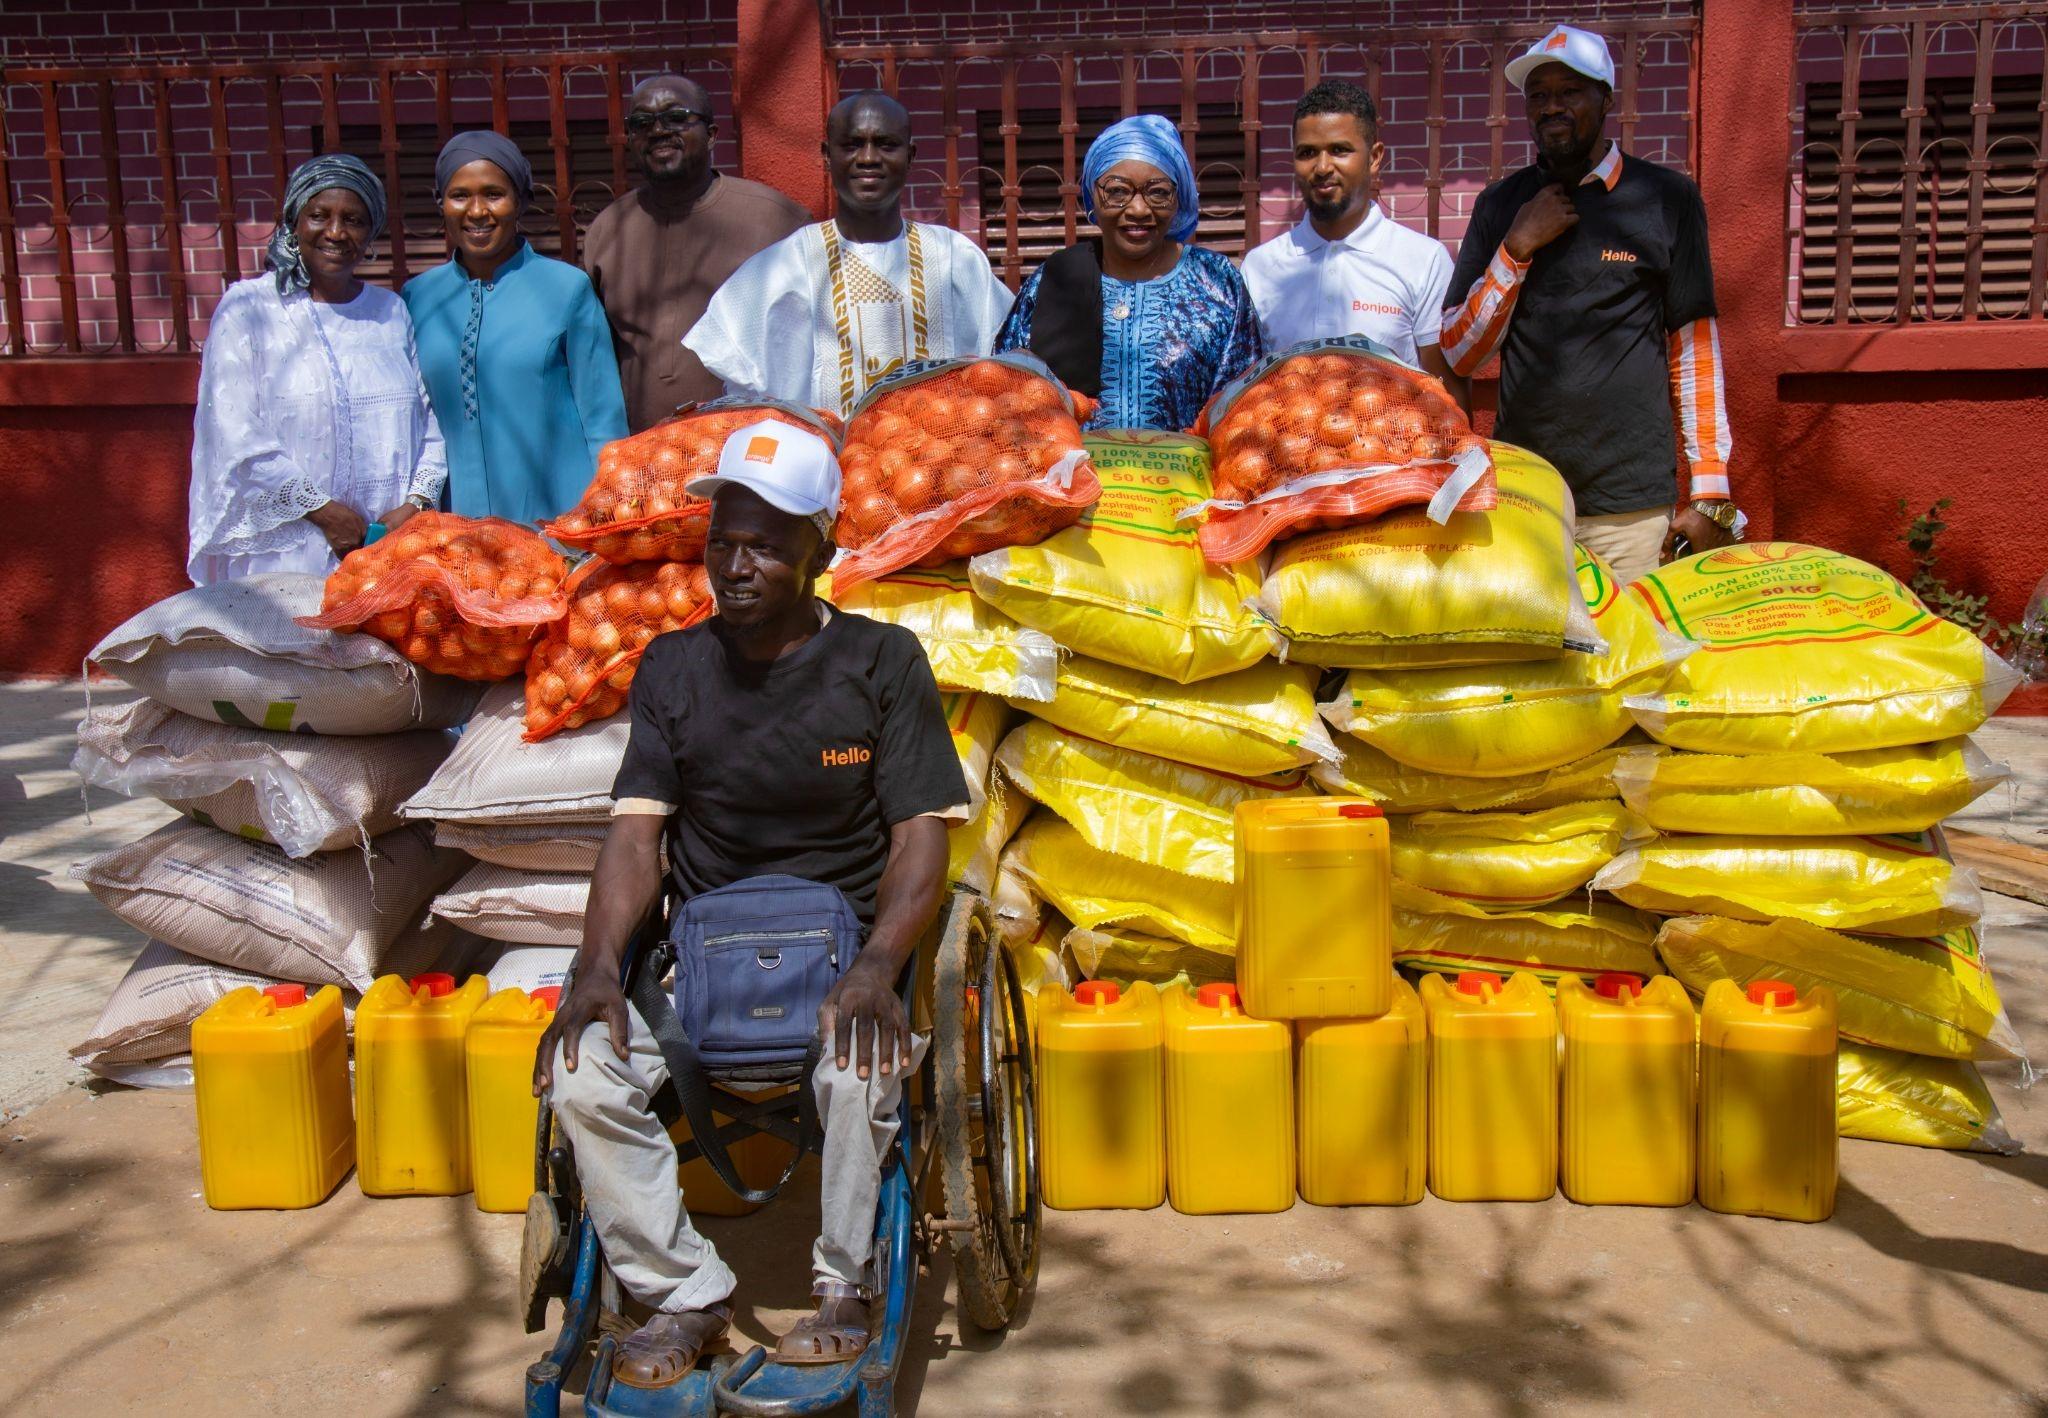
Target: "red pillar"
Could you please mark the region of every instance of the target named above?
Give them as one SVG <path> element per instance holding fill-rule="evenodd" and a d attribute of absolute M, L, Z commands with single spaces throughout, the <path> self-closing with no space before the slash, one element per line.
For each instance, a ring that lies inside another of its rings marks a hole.
<path fill-rule="evenodd" d="M 1776 517 L 1775 496 L 1779 472 L 1796 479 L 1797 469 L 1780 467 L 1778 380 L 1785 358 L 1784 314 L 1788 276 L 1785 231 L 1786 180 L 1791 149 L 1787 111 L 1797 53 L 1791 5 L 1782 0 L 1703 0 L 1693 149 L 1700 155 L 1697 175 L 1708 215 L 1734 455 L 1731 468 L 1736 498 L 1752 519 L 1752 537 L 1770 536 Z"/>
<path fill-rule="evenodd" d="M 738 0 L 738 41 L 734 77 L 734 107 L 740 135 L 741 175 L 776 187 L 821 218 L 826 214 L 830 192 L 819 153 L 831 88 L 826 51 L 826 27 L 821 0 Z"/>

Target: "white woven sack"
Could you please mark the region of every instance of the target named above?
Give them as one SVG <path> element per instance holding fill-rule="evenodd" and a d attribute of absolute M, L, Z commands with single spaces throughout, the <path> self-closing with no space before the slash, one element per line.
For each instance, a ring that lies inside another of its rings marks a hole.
<path fill-rule="evenodd" d="M 397 805 L 423 785 L 451 748 L 452 740 L 440 729 L 364 737 L 337 737 L 237 728 L 198 719 L 148 699 L 122 705 L 93 707 L 81 722 L 72 767 L 87 782 L 131 796 L 152 796 L 199 822 L 239 836 L 277 844 L 293 857 L 359 845 L 401 824 Z"/>
<path fill-rule="evenodd" d="M 507 944 L 495 947 L 498 952 L 495 959 L 480 957 L 472 968 L 485 972 L 492 994 L 515 987 L 530 993 L 539 988 L 562 986 L 577 950 L 569 946 L 533 946 Z"/>
<path fill-rule="evenodd" d="M 150 697 L 193 717 L 244 727 L 338 735 L 371 735 L 462 723 L 474 708 L 482 686 L 424 672 L 372 635 L 309 630 L 294 623 L 295 616 L 316 614 L 321 606 L 324 578 L 306 573 L 276 573 L 197 588 L 173 595 L 143 610 L 106 636 L 90 654 L 90 661 Z"/>
<path fill-rule="evenodd" d="M 571 947 L 580 944 L 591 879 L 585 874 L 524 872 L 489 864 L 478 864 L 432 903 L 433 914 L 474 934 L 489 939 L 528 945 Z"/>
<path fill-rule="evenodd" d="M 249 841 L 192 822 L 170 823 L 131 845 L 75 865 L 70 873 L 129 925 L 191 955 L 275 979 L 363 988 L 389 969 L 394 947 L 423 918 L 428 901 L 462 871 L 466 858 L 433 845 L 427 828 L 407 826 L 375 838 L 368 853 L 355 848 L 293 860 L 273 845 Z"/>
<path fill-rule="evenodd" d="M 483 823 L 514 822 L 602 822 L 610 818 L 611 789 L 626 750 L 631 720 L 622 714 L 577 729 L 565 730 L 535 744 L 524 743 L 524 685 L 515 679 L 490 687 L 453 751 L 423 789 L 400 807 L 401 816 L 412 821 Z"/>
<path fill-rule="evenodd" d="M 190 1026 L 207 1008 L 233 990 L 245 986 L 259 989 L 281 982 L 270 977 L 207 961 L 155 940 L 147 943 L 111 994 L 89 1036 L 68 1052 L 97 1074 L 119 1080 L 126 1076 L 121 1066 L 167 1058 L 190 1051 Z M 429 970 L 445 970 L 460 976 L 489 949 L 483 942 L 431 917 L 394 944 L 384 963 L 384 972 L 408 977 Z M 351 1020 L 359 992 L 344 988 L 345 1015 Z"/>
<path fill-rule="evenodd" d="M 609 819 L 584 823 L 494 823 L 436 822 L 435 839 L 438 845 L 464 852 L 476 860 L 523 871 L 592 873 L 609 826 Z"/>

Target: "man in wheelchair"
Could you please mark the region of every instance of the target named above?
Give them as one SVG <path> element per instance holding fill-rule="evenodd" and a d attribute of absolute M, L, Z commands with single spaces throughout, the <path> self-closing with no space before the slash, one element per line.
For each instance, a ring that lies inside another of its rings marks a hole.
<path fill-rule="evenodd" d="M 841 476 L 827 444 L 781 422 L 761 422 L 731 435 L 716 473 L 688 489 L 713 501 L 705 560 L 718 615 L 648 644 L 630 692 L 630 743 L 614 787 L 615 815 L 598 859 L 570 995 L 540 1045 L 534 1076 L 572 1147 L 586 1205 L 608 1263 L 625 1291 L 656 1314 L 618 1346 L 613 1375 L 632 1387 L 659 1387 L 680 1379 L 730 1324 L 735 1275 L 692 1223 L 677 1185 L 675 1149 L 650 1104 L 670 1075 L 654 1030 L 620 984 L 628 941 L 663 897 L 660 854 L 665 842 L 676 898 L 683 902 L 772 875 L 838 889 L 864 937 L 816 1009 L 818 1061 L 810 1079 L 823 1132 L 821 1230 L 813 1251 L 815 1310 L 779 1341 L 777 1363 L 839 1363 L 868 1343 L 873 1237 L 883 1165 L 896 1135 L 904 1075 L 917 1067 L 928 1041 L 910 1031 L 898 984 L 943 895 L 948 824 L 966 819 L 966 791 L 927 659 L 909 631 L 829 608 L 812 590 L 830 558 Z M 762 971 L 775 971 L 783 955 L 762 949 Z"/>

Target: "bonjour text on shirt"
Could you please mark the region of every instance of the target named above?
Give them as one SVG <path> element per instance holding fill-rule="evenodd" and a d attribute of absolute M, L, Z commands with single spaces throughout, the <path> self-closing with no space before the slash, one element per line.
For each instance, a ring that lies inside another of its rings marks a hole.
<path fill-rule="evenodd" d="M 1267 350 L 1278 351 L 1306 340 L 1356 334 L 1371 338 L 1411 365 L 1418 364 L 1420 348 L 1439 344 L 1445 294 L 1452 276 L 1452 258 L 1441 242 L 1399 224 L 1374 203 L 1357 229 L 1335 240 L 1323 238 L 1306 216 L 1291 230 L 1255 248 L 1243 260 L 1243 275 L 1261 323 Z"/>
<path fill-rule="evenodd" d="M 1574 197 L 1579 223 L 1521 263 L 1509 254 L 1503 241 L 1516 213 L 1550 179 L 1533 164 L 1488 188 L 1476 205 L 1449 294 L 1441 345 L 1452 369 L 1469 377 L 1498 350 L 1504 355 L 1500 437 L 1530 445 L 1571 476 L 1571 471 L 1536 432 L 1548 414 L 1557 420 L 1582 417 L 1589 401 L 1607 417 L 1636 424 L 1623 435 L 1649 463 L 1658 459 L 1657 421 L 1642 418 L 1649 410 L 1616 407 L 1639 400 L 1605 397 L 1582 382 L 1622 367 L 1637 334 L 1660 333 L 1663 374 L 1659 400 L 1668 448 L 1668 416 L 1675 410 L 1693 500 L 1729 497 L 1727 465 L 1732 449 L 1703 207 L 1696 188 L 1679 174 L 1624 154 L 1611 142 Z M 1581 512 L 1636 510 L 1606 506 L 1597 498 Z M 1642 507 L 1670 499 L 1644 492 Z M 1581 440 L 1559 429 L 1564 444 L 1578 446 Z M 1653 321 L 1654 332 L 1632 328 Z"/>

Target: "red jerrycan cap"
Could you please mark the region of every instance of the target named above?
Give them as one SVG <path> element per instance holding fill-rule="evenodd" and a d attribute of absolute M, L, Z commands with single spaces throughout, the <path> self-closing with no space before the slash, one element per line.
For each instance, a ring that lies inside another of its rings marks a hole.
<path fill-rule="evenodd" d="M 1338 807 L 1337 814 L 1340 818 L 1353 819 L 1366 819 L 1383 817 L 1383 811 L 1375 805 L 1363 803 L 1345 803 Z"/>
<path fill-rule="evenodd" d="M 1600 997 L 1608 999 L 1619 999 L 1626 992 L 1640 999 L 1644 983 L 1641 977 L 1629 972 L 1602 972 L 1596 979 L 1595 990 Z"/>
<path fill-rule="evenodd" d="M 411 977 L 409 984 L 410 991 L 416 994 L 422 988 L 426 989 L 430 997 L 437 998 L 452 994 L 455 990 L 456 984 L 453 975 L 445 972 L 426 972 Z"/>
<path fill-rule="evenodd" d="M 1074 997 L 1076 1001 L 1083 1004 L 1114 1004 L 1120 999 L 1120 988 L 1114 981 L 1099 980 L 1095 981 L 1085 981 L 1076 986 Z"/>
<path fill-rule="evenodd" d="M 1792 985 L 1784 981 L 1768 979 L 1760 979 L 1749 983 L 1746 992 L 1749 1002 L 1755 1005 L 1789 1009 L 1797 1003 L 1797 993 Z"/>
<path fill-rule="evenodd" d="M 280 983 L 265 987 L 262 991 L 263 995 L 275 1002 L 277 1008 L 282 1009 L 303 1005 L 307 998 L 307 989 L 305 985 L 296 983 Z"/>
<path fill-rule="evenodd" d="M 559 1008 L 561 986 L 544 986 L 534 989 L 529 996 L 529 1000 L 543 1003 L 551 1013 Z"/>
<path fill-rule="evenodd" d="M 1241 1007 L 1239 992 L 1235 984 L 1224 982 L 1203 984 L 1196 992 L 1196 1000 L 1202 1006 L 1208 1008 L 1220 1008 L 1227 1003 L 1234 1008 Z"/>
<path fill-rule="evenodd" d="M 1502 976 L 1492 972 L 1461 972 L 1456 978 L 1456 988 L 1459 993 L 1480 998 L 1488 987 L 1497 995 L 1503 986 Z"/>

